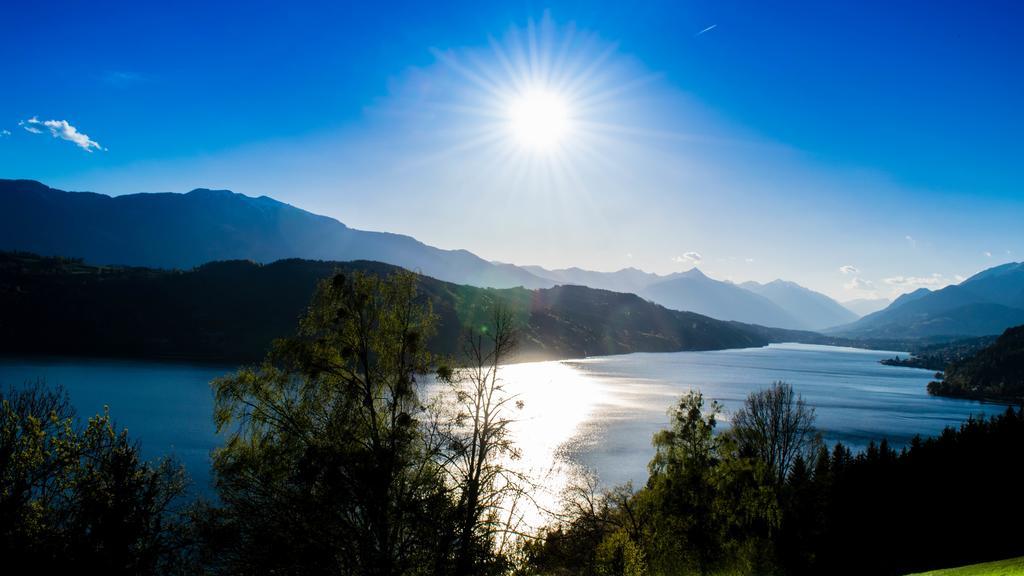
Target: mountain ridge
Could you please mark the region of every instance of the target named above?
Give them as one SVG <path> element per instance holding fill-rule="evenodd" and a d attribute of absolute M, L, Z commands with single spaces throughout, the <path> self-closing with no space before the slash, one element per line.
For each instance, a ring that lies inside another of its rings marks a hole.
<path fill-rule="evenodd" d="M 341 260 L 364 259 L 385 261 L 449 281 L 492 287 L 540 287 L 550 284 L 522 269 L 497 266 L 465 250 L 446 250 L 429 246 L 409 236 L 394 233 L 356 230 L 333 218 L 316 214 L 266 196 L 252 197 L 232 191 L 198 188 L 184 194 L 163 192 L 109 196 L 92 192 L 65 192 L 32 180 L 0 180 L 0 248 L 58 256 L 79 256 L 90 262 L 172 268 L 187 268 L 218 260 L 245 259 L 266 262 L 292 257 Z"/>
<path fill-rule="evenodd" d="M 521 266 L 482 259 L 466 249 L 440 250 L 407 235 L 354 229 L 332 217 L 316 214 L 266 196 L 253 197 L 225 189 L 197 188 L 185 193 L 151 192 L 112 196 L 89 192 L 66 192 L 33 180 L 0 180 L 0 250 L 20 250 L 53 256 L 75 256 L 94 263 L 187 269 L 212 261 L 247 259 L 265 263 L 290 258 L 345 261 L 366 260 L 385 262 L 449 282 L 492 288 L 548 288 L 560 285 L 579 285 L 638 295 L 674 309 L 691 311 L 731 320 L 795 329 L 819 329 L 838 322 L 808 322 L 768 298 L 709 277 L 698 269 L 661 275 L 630 267 L 613 272 L 597 272 L 575 267 L 551 270 L 536 266 Z M 813 307 L 815 298 L 832 300 L 821 294 L 799 287 Z M 671 281 L 677 284 L 651 288 Z"/>
<path fill-rule="evenodd" d="M 858 316 L 831 298 L 793 282 L 779 279 L 767 283 L 745 282 L 738 285 L 744 288 L 766 297 L 798 321 L 801 327 L 809 329 L 823 329 L 848 323 L 856 320 Z"/>
<path fill-rule="evenodd" d="M 266 264 L 238 260 L 207 263 L 188 271 L 89 265 L 79 260 L 0 252 L 0 330 L 0 349 L 13 354 L 60 354 L 173 358 L 210 361 L 258 361 L 272 340 L 292 333 L 318 282 L 337 272 L 387 275 L 402 270 L 394 265 L 367 261 L 341 262 L 288 259 Z M 464 327 L 481 323 L 493 304 L 501 304 L 514 313 L 522 329 L 519 360 L 544 360 L 637 352 L 660 352 L 756 347 L 783 341 L 830 343 L 830 339 L 814 333 L 784 330 L 718 320 L 690 312 L 673 311 L 633 295 L 579 286 L 496 289 L 457 285 L 418 274 L 419 292 L 432 306 L 440 321 L 432 346 L 437 353 L 457 355 L 459 335 Z"/>
<path fill-rule="evenodd" d="M 960 283 L 933 291 L 921 288 L 901 296 L 884 309 L 866 316 L 852 323 L 827 330 L 827 333 L 849 337 L 872 338 L 916 338 L 940 336 L 967 337 L 999 334 L 1008 328 L 1024 323 L 1024 263 L 1008 263 L 981 271 Z"/>

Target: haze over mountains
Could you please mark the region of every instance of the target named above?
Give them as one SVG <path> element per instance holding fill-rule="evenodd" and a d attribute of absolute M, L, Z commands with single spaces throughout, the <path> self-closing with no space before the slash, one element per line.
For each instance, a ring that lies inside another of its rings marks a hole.
<path fill-rule="evenodd" d="M 550 270 L 537 266 L 525 266 L 527 270 L 540 277 L 547 278 L 561 284 L 576 284 L 616 291 L 635 293 L 655 302 L 671 308 L 691 311 L 717 318 L 794 329 L 821 329 L 855 321 L 858 316 L 827 296 L 791 282 L 778 280 L 765 284 L 750 282 L 739 284 L 712 279 L 696 268 L 683 272 L 666 275 L 659 275 L 632 268 L 628 268 L 614 272 L 596 272 L 577 268 Z"/>
<path fill-rule="evenodd" d="M 370 260 L 400 266 L 446 282 L 493 288 L 548 288 L 558 285 L 576 285 L 634 294 L 672 309 L 690 311 L 717 319 L 789 329 L 822 330 L 845 337 L 886 339 L 996 334 L 1012 325 L 1024 323 L 1024 270 L 1020 264 L 1009 264 L 985 271 L 958 285 L 934 292 L 923 290 L 902 296 L 886 308 L 857 320 L 857 314 L 824 295 L 787 281 L 731 283 L 710 278 L 697 269 L 662 276 L 631 268 L 609 273 L 572 268 L 556 270 L 491 262 L 465 250 L 445 250 L 430 246 L 406 235 L 352 229 L 332 218 L 314 214 L 265 196 L 254 198 L 224 190 L 198 189 L 188 193 L 145 193 L 113 197 L 87 192 L 64 192 L 31 180 L 0 180 L 0 250 L 21 250 L 47 255 L 79 257 L 90 263 L 188 269 L 213 261 L 242 259 L 265 263 L 288 258 L 341 261 Z M 851 303 L 852 308 L 871 311 L 886 302 L 868 301 Z"/>
<path fill-rule="evenodd" d="M 80 257 L 89 262 L 186 269 L 216 260 L 249 259 L 263 263 L 291 257 L 344 261 L 360 259 L 382 261 L 430 275 L 442 280 L 488 287 L 546 287 L 552 283 L 517 267 L 490 263 L 465 250 L 441 250 L 404 235 L 351 229 L 335 219 L 314 214 L 264 196 L 254 198 L 224 190 L 197 189 L 186 194 L 166 193 L 141 193 L 113 197 L 93 193 L 60 191 L 29 180 L 0 180 L 0 247 L 44 254 Z"/>
<path fill-rule="evenodd" d="M 858 316 L 864 316 L 883 309 L 893 302 L 887 298 L 858 298 L 841 302 L 842 306 L 853 312 Z"/>
<path fill-rule="evenodd" d="M 174 358 L 217 361 L 255 361 L 261 358 L 273 339 L 292 333 L 318 282 L 334 273 L 386 275 L 400 270 L 395 266 L 369 261 L 338 262 L 289 259 L 263 265 L 247 261 L 219 261 L 183 272 L 135 267 L 94 266 L 62 258 L 46 258 L 24 253 L 0 253 L 0 351 L 25 354 L 79 354 Z M 458 356 L 463 327 L 483 324 L 496 303 L 513 313 L 521 330 L 518 358 L 544 360 L 627 353 L 758 347 L 774 342 L 831 343 L 831 339 L 815 333 L 775 329 L 718 320 L 693 313 L 670 310 L 633 295 L 579 286 L 564 286 L 542 289 L 487 289 L 448 283 L 423 275 L 417 277 L 419 296 L 430 301 L 439 323 L 429 346 L 437 353 Z"/>
<path fill-rule="evenodd" d="M 868 315 L 855 322 L 829 331 L 843 336 L 863 338 L 916 338 L 942 336 L 978 336 L 1001 333 L 1004 329 L 1024 323 L 1024 263 L 1008 263 L 982 271 L 959 284 L 932 291 L 923 288 L 899 297 L 885 309 Z"/>
<path fill-rule="evenodd" d="M 185 194 L 147 193 L 111 197 L 89 192 L 64 192 L 29 180 L 0 180 L 0 249 L 21 250 L 42 254 L 80 257 L 92 263 L 186 269 L 216 260 L 249 259 L 264 263 L 292 257 L 342 261 L 358 259 L 380 261 L 410 269 L 444 281 L 481 287 L 504 288 L 512 287 L 541 288 L 571 284 L 637 294 L 668 307 L 724 319 L 792 329 L 819 329 L 853 320 L 835 311 L 840 306 L 825 296 L 808 290 L 782 290 L 784 305 L 774 302 L 775 292 L 763 296 L 730 283 L 710 279 L 697 270 L 663 276 L 631 268 L 613 272 L 597 272 L 574 268 L 557 270 L 490 262 L 464 250 L 443 250 L 425 244 L 409 236 L 351 229 L 335 219 L 314 214 L 264 196 L 254 198 L 224 190 L 197 189 Z M 831 314 L 792 311 L 818 309 L 825 300 L 833 304 Z M 806 307 L 795 304 L 802 298 L 809 299 Z"/>
<path fill-rule="evenodd" d="M 743 282 L 739 286 L 766 298 L 779 307 L 805 327 L 813 329 L 819 329 L 852 322 L 860 316 L 829 297 L 792 282 L 781 280 L 777 280 L 764 284 L 753 282 Z"/>

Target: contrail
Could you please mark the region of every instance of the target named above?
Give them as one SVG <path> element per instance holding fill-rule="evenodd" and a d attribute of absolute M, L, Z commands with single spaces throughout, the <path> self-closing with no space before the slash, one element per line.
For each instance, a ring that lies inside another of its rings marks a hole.
<path fill-rule="evenodd" d="M 718 24 L 713 24 L 698 32 L 695 36 L 696 37 L 700 36 L 716 28 Z"/>

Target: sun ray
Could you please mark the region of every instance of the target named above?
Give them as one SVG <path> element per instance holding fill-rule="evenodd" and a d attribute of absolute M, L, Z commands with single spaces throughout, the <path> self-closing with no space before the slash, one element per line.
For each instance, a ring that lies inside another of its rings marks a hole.
<path fill-rule="evenodd" d="M 509 29 L 502 37 L 488 37 L 488 49 L 436 51 L 437 60 L 455 74 L 445 102 L 435 102 L 437 119 L 450 119 L 435 126 L 440 145 L 425 154 L 432 161 L 455 158 L 476 164 L 472 179 L 460 181 L 470 190 L 494 187 L 506 192 L 498 198 L 512 206 L 526 204 L 537 207 L 538 214 L 573 212 L 592 221 L 608 216 L 589 212 L 599 205 L 592 196 L 595 182 L 629 183 L 634 178 L 624 172 L 622 148 L 636 143 L 630 135 L 643 133 L 643 126 L 624 125 L 623 104 L 630 104 L 630 94 L 657 76 L 632 74 L 628 59 L 616 59 L 617 47 L 571 25 L 559 28 L 547 17 L 523 27 Z M 466 81 L 460 89 L 458 78 Z"/>

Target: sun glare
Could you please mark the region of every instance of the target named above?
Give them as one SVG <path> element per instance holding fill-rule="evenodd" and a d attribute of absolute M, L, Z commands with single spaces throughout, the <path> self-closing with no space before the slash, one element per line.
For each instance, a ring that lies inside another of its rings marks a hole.
<path fill-rule="evenodd" d="M 546 151 L 557 147 L 564 139 L 570 129 L 570 117 L 569 108 L 564 98 L 555 92 L 535 90 L 516 96 L 509 105 L 508 114 L 509 126 L 515 138 L 523 147 L 537 151 Z"/>
<path fill-rule="evenodd" d="M 467 48 L 434 53 L 446 67 L 445 82 L 451 82 L 451 90 L 436 90 L 446 100 L 438 103 L 438 117 L 453 111 L 446 133 L 453 145 L 436 153 L 464 157 L 470 152 L 482 162 L 481 175 L 528 186 L 518 188 L 549 198 L 553 190 L 576 194 L 583 188 L 581 179 L 586 172 L 615 168 L 618 160 L 607 155 L 610 146 L 623 142 L 627 134 L 632 138 L 636 130 L 622 125 L 624 96 L 639 82 L 632 76 L 632 70 L 617 59 L 614 45 L 606 44 L 593 34 L 576 30 L 572 25 L 560 29 L 546 15 L 543 21 L 511 30 L 501 39 L 491 39 L 489 49 Z"/>

